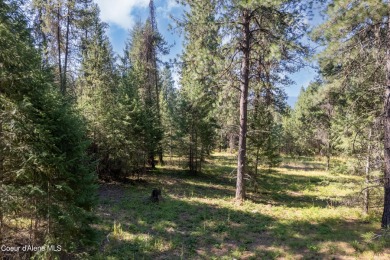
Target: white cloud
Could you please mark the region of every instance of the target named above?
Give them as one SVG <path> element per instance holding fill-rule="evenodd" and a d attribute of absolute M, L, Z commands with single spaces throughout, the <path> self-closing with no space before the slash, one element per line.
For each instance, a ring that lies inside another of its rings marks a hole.
<path fill-rule="evenodd" d="M 179 72 L 175 71 L 172 71 L 172 78 L 174 82 L 174 86 L 177 90 L 179 88 L 180 76 Z"/>
<path fill-rule="evenodd" d="M 168 0 L 167 3 L 167 9 L 171 11 L 171 10 L 175 8 L 179 8 L 181 5 L 175 0 Z"/>
<path fill-rule="evenodd" d="M 149 3 L 149 0 L 94 0 L 99 5 L 101 12 L 100 16 L 103 21 L 108 23 L 112 23 L 117 25 L 125 29 L 133 28 L 132 27 L 134 24 L 134 19 L 131 15 L 132 9 L 136 7 L 147 7 Z"/>
<path fill-rule="evenodd" d="M 168 17 L 171 12 L 176 8 L 180 8 L 182 6 L 175 0 L 168 0 L 163 4 L 165 5 L 157 7 L 156 11 L 166 17 Z"/>

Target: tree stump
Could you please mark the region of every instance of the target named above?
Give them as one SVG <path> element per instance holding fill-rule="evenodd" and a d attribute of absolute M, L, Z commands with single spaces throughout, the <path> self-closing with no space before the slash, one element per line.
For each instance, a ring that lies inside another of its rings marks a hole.
<path fill-rule="evenodd" d="M 150 199 L 153 202 L 159 202 L 161 199 L 161 190 L 159 189 L 153 189 L 152 192 Z"/>

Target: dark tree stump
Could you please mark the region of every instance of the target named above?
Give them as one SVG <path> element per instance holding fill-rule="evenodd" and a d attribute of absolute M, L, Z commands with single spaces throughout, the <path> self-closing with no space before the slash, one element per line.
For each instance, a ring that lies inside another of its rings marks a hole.
<path fill-rule="evenodd" d="M 152 193 L 150 198 L 152 202 L 159 202 L 161 198 L 161 190 L 159 189 L 154 189 L 153 188 Z"/>

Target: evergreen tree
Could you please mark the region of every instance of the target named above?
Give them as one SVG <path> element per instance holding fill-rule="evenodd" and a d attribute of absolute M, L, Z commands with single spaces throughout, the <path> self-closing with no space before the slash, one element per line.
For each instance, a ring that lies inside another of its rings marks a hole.
<path fill-rule="evenodd" d="M 120 161 L 125 161 L 126 159 L 119 156 L 120 146 L 113 146 L 117 143 L 112 140 L 115 135 L 113 127 L 115 118 L 118 114 L 112 113 L 118 93 L 119 77 L 116 67 L 114 55 L 108 38 L 106 32 L 107 25 L 101 22 L 99 18 L 99 10 L 96 5 L 90 15 L 89 22 L 84 24 L 83 52 L 82 52 L 80 73 L 77 82 L 77 94 L 78 106 L 86 119 L 88 123 L 88 127 L 89 137 L 92 142 L 90 147 L 90 151 L 98 162 L 98 172 L 101 178 L 106 178 L 108 174 L 115 178 L 119 178 L 123 176 L 112 176 Z"/>
<path fill-rule="evenodd" d="M 52 244 L 61 244 L 66 252 L 89 241 L 91 237 L 90 224 L 93 216 L 91 211 L 96 201 L 95 175 L 89 158 L 86 153 L 87 142 L 85 134 L 84 123 L 71 106 L 60 94 L 53 81 L 53 76 L 50 71 L 42 70 L 41 58 L 35 48 L 27 27 L 27 23 L 17 2 L 0 2 L 0 45 L 2 50 L 0 56 L 0 106 L 1 110 L 0 135 L 1 156 L 0 177 L 1 201 L 0 228 L 1 240 L 11 241 L 16 237 L 13 232 L 28 233 L 29 244 L 35 245 Z M 23 217 L 31 221 L 28 229 L 23 232 L 23 226 L 15 230 L 9 228 L 9 220 Z M 41 253 L 50 255 L 56 252 L 45 251 Z"/>
<path fill-rule="evenodd" d="M 174 86 L 174 82 L 172 76 L 170 67 L 165 66 L 160 74 L 161 76 L 161 93 L 160 91 L 161 117 L 163 130 L 164 136 L 163 134 L 162 147 L 166 148 L 165 152 L 169 154 L 170 161 L 172 164 L 172 158 L 173 154 L 177 152 L 178 143 L 176 139 L 177 133 L 177 123 L 178 118 L 177 103 L 178 93 Z"/>
<path fill-rule="evenodd" d="M 390 172 L 390 154 L 387 149 L 390 132 L 389 128 L 388 97 L 388 88 L 387 75 L 390 70 L 388 59 L 390 38 L 388 21 L 389 5 L 384 1 L 356 1 L 340 0 L 329 3 L 326 11 L 328 19 L 314 32 L 314 39 L 327 44 L 327 48 L 323 52 L 320 57 L 322 72 L 327 82 L 338 94 L 342 94 L 342 102 L 352 105 L 348 118 L 355 119 L 348 122 L 360 123 L 353 128 L 359 129 L 360 139 L 366 139 L 370 134 L 370 130 L 382 113 L 383 105 L 385 106 L 384 131 L 384 186 L 385 194 L 382 227 L 388 227 L 390 222 L 390 185 L 388 180 Z M 363 114 L 369 120 L 355 120 Z M 367 154 L 371 153 L 368 148 Z"/>
<path fill-rule="evenodd" d="M 34 10 L 35 34 L 37 37 L 36 42 L 43 52 L 42 58 L 45 66 L 53 66 L 55 70 L 56 80 L 59 87 L 63 95 L 67 93 L 74 94 L 74 83 L 72 79 L 76 78 L 77 69 L 78 65 L 77 60 L 82 45 L 80 41 L 83 37 L 85 23 L 91 15 L 95 5 L 92 0 L 56 0 L 52 1 L 38 0 L 32 0 Z"/>
<path fill-rule="evenodd" d="M 162 161 L 162 152 L 161 148 L 162 132 L 160 113 L 160 82 L 158 72 L 158 54 L 163 54 L 167 53 L 164 42 L 161 36 L 158 32 L 156 26 L 153 0 L 150 3 L 150 16 L 145 24 L 138 23 L 133 30 L 126 46 L 124 56 L 122 60 L 123 75 L 126 77 L 130 76 L 134 86 L 137 90 L 136 96 L 139 97 L 142 112 L 144 116 L 141 124 L 143 128 L 141 132 L 143 143 L 142 147 L 143 151 L 142 153 L 146 153 L 148 163 L 153 169 L 155 166 L 155 154 L 160 153 L 160 161 Z"/>
<path fill-rule="evenodd" d="M 252 1 L 227 1 L 220 4 L 220 17 L 226 37 L 231 39 L 229 46 L 224 56 L 227 56 L 229 63 L 225 67 L 232 69 L 233 73 L 231 73 L 238 83 L 240 92 L 240 106 L 239 139 L 237 173 L 236 196 L 236 202 L 241 203 L 245 198 L 245 185 L 244 180 L 247 173 L 247 143 L 248 121 L 248 95 L 255 84 L 253 80 L 259 73 L 259 65 L 263 66 L 267 64 L 267 55 L 277 60 L 280 57 L 284 57 L 290 60 L 295 56 L 296 58 L 305 53 L 305 48 L 302 47 L 297 40 L 301 37 L 305 30 L 305 25 L 302 14 L 303 5 L 297 1 L 274 1 L 270 2 Z M 267 39 L 267 44 L 262 44 L 264 39 Z M 261 69 L 260 74 L 266 72 Z"/>
<path fill-rule="evenodd" d="M 214 143 L 216 121 L 212 112 L 215 99 L 217 94 L 216 89 L 216 77 L 218 60 L 217 51 L 219 46 L 218 27 L 215 22 L 216 8 L 216 1 L 187 1 L 191 11 L 185 14 L 185 21 L 180 24 L 184 27 L 186 40 L 184 53 L 182 57 L 183 61 L 182 69 L 181 87 L 179 94 L 180 106 L 180 129 L 182 137 L 182 150 L 186 151 L 188 159 L 188 165 L 191 172 L 199 172 L 202 168 L 202 164 L 206 155 L 210 153 Z"/>

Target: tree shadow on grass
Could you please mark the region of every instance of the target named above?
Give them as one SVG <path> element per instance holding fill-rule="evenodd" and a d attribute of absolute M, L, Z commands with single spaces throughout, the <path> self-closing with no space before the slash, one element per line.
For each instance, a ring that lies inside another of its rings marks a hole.
<path fill-rule="evenodd" d="M 99 243 L 102 249 L 100 253 L 91 254 L 91 259 L 208 259 L 212 258 L 271 259 L 279 257 L 285 257 L 321 259 L 355 254 L 356 241 L 362 241 L 361 235 L 374 230 L 371 224 L 364 224 L 358 221 L 339 218 L 321 218 L 316 222 L 299 219 L 292 221 L 276 215 L 261 213 L 257 210 L 229 207 L 229 199 L 234 197 L 234 183 L 226 172 L 233 170 L 232 166 L 209 165 L 205 167 L 205 173 L 192 174 L 184 170 L 162 168 L 152 171 L 142 178 L 146 179 L 144 185 L 120 185 L 114 193 L 106 192 L 108 196 L 103 198 L 98 213 L 102 220 L 97 226 L 101 235 Z M 304 196 L 298 193 L 304 189 L 313 189 L 323 181 L 322 177 L 304 176 L 271 171 L 260 176 L 259 194 L 250 193 L 251 200 L 256 203 L 254 207 L 265 207 L 269 204 L 300 209 L 313 207 L 325 208 L 327 203 L 315 196 Z M 148 202 L 147 198 L 154 187 L 162 187 L 165 200 L 158 204 Z M 114 222 L 120 223 L 123 234 L 118 236 L 110 235 L 109 242 L 101 246 L 108 234 L 112 234 Z M 228 203 L 221 204 L 214 199 L 222 199 Z M 118 197 L 115 193 L 122 193 Z"/>
<path fill-rule="evenodd" d="M 319 170 L 323 170 L 324 168 L 325 167 L 321 164 L 320 164 L 317 166 L 306 166 L 308 165 L 300 166 L 286 164 L 284 164 L 279 167 L 284 168 L 285 168 L 289 170 L 306 171 Z"/>
<path fill-rule="evenodd" d="M 275 170 L 271 169 L 261 173 L 261 175 L 258 179 L 258 187 L 256 192 L 248 190 L 248 198 L 254 202 L 259 203 L 277 205 L 289 207 L 303 208 L 308 207 L 328 207 L 331 199 L 334 206 L 332 198 L 325 199 L 312 195 L 304 195 L 299 192 L 306 189 L 313 190 L 317 187 L 323 185 L 327 185 L 327 183 L 321 183 L 324 181 L 323 177 L 309 176 L 304 176 L 286 173 L 282 174 Z M 162 186 L 164 190 L 175 194 L 180 197 L 187 196 L 191 196 L 214 199 L 215 198 L 233 198 L 235 190 L 235 179 L 226 174 L 221 174 L 199 173 L 194 174 L 184 170 L 170 169 L 166 169 L 162 168 L 150 173 L 149 177 L 153 176 L 159 181 L 163 181 L 170 180 L 167 182 L 158 184 L 157 186 Z"/>
<path fill-rule="evenodd" d="M 362 224 L 357 221 L 334 218 L 329 218 L 313 223 L 301 220 L 287 221 L 256 212 L 245 211 L 240 208 L 229 208 L 214 204 L 202 203 L 186 198 L 179 198 L 167 194 L 164 201 L 160 203 L 147 203 L 139 194 L 143 192 L 135 187 L 126 186 L 125 191 L 125 199 L 110 202 L 105 205 L 105 209 L 101 212 L 101 242 L 107 237 L 107 232 L 112 232 L 114 222 L 121 224 L 123 234 L 117 236 L 109 235 L 109 241 L 100 252 L 90 256 L 94 259 L 106 259 L 110 257 L 114 259 L 170 259 L 219 258 L 224 256 L 240 258 L 253 258 L 251 259 L 282 257 L 286 255 L 301 256 L 323 259 L 331 254 L 348 255 L 355 241 L 361 240 L 361 234 L 372 230 L 371 226 Z M 344 243 L 346 247 L 328 252 L 323 243 L 327 241 Z M 104 216 L 104 212 L 109 214 Z"/>
<path fill-rule="evenodd" d="M 187 198 L 182 199 L 167 195 L 162 203 L 146 203 L 143 199 L 136 196 L 137 191 L 128 191 L 127 195 L 135 199 L 129 200 L 123 200 L 117 204 L 107 203 L 105 211 L 114 211 L 118 213 L 107 215 L 101 214 L 103 230 L 106 232 L 111 229 L 114 222 L 122 224 L 123 236 L 110 236 L 110 241 L 101 252 L 92 257 L 127 259 L 131 258 L 160 259 L 177 259 L 182 258 L 187 259 L 196 257 L 207 258 L 212 255 L 217 257 L 231 255 L 233 251 L 247 252 L 254 240 L 268 248 L 272 244 L 272 240 L 265 232 L 267 226 L 275 220 L 271 218 L 260 214 L 253 214 L 209 204 L 192 201 Z M 120 208 L 119 212 L 114 208 Z"/>

